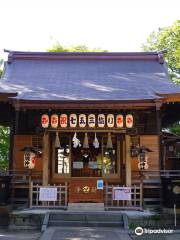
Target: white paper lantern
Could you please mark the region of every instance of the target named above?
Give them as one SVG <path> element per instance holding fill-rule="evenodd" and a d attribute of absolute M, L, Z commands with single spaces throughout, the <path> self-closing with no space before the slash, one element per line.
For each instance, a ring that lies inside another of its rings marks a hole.
<path fill-rule="evenodd" d="M 58 115 L 57 114 L 53 114 L 51 117 L 51 127 L 53 128 L 57 128 L 58 126 Z"/>
<path fill-rule="evenodd" d="M 131 114 L 127 114 L 126 117 L 126 127 L 128 128 L 132 128 L 133 126 L 133 115 Z"/>
<path fill-rule="evenodd" d="M 24 167 L 29 169 L 33 169 L 35 167 L 36 159 L 36 154 L 32 152 L 28 151 L 25 151 L 24 154 Z"/>
<path fill-rule="evenodd" d="M 86 115 L 84 114 L 80 114 L 79 117 L 79 127 L 83 128 L 86 127 Z"/>
<path fill-rule="evenodd" d="M 47 114 L 43 114 L 41 117 L 41 124 L 43 128 L 48 128 L 49 126 L 49 116 Z"/>
<path fill-rule="evenodd" d="M 77 115 L 75 114 L 70 114 L 69 120 L 70 126 L 71 127 L 77 127 Z"/>
<path fill-rule="evenodd" d="M 117 128 L 123 128 L 123 127 L 124 123 L 123 125 L 124 118 L 122 114 L 118 114 L 116 117 L 116 124 Z"/>
<path fill-rule="evenodd" d="M 108 114 L 107 117 L 107 127 L 111 127 L 110 128 L 114 127 L 114 115 L 112 114 Z"/>
<path fill-rule="evenodd" d="M 98 114 L 98 127 L 101 128 L 105 127 L 105 115 L 103 114 Z"/>
<path fill-rule="evenodd" d="M 95 120 L 96 122 L 95 114 L 89 114 L 88 117 L 88 126 L 91 128 L 95 127 Z"/>
<path fill-rule="evenodd" d="M 65 128 L 67 127 L 67 123 L 68 119 L 67 114 L 61 114 L 60 117 L 60 127 Z"/>

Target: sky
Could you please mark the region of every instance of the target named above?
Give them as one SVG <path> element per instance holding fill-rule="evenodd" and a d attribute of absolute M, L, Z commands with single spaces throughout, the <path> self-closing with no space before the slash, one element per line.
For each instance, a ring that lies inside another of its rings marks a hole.
<path fill-rule="evenodd" d="M 110 51 L 118 51 L 122 52 L 129 51 L 141 51 L 141 47 L 151 32 L 159 28 L 171 25 L 175 20 L 180 19 L 180 0 L 102 0 L 0 0 L 0 57 L 4 49 L 23 51 L 46 51 L 57 40 L 63 45 L 67 46 L 72 45 L 77 45 L 81 44 L 89 46 L 91 48 L 101 48 Z"/>

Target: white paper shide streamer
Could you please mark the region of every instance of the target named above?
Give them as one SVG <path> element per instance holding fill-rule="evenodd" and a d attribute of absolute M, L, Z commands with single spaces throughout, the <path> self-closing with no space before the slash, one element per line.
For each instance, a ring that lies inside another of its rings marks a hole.
<path fill-rule="evenodd" d="M 72 140 L 73 142 L 73 147 L 76 148 L 79 146 L 80 148 L 81 146 L 80 140 L 77 138 L 77 134 L 75 131 L 75 133 Z"/>

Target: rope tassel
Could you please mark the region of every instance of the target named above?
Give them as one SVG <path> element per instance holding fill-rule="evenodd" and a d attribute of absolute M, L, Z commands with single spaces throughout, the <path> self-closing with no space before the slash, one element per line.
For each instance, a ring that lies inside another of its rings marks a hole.
<path fill-rule="evenodd" d="M 60 145 L 60 141 L 59 136 L 57 131 L 56 133 L 55 144 L 55 148 L 60 148 L 61 146 Z"/>
<path fill-rule="evenodd" d="M 96 148 L 99 148 L 99 142 L 97 138 L 96 134 L 95 132 L 95 137 L 93 142 L 93 146 Z"/>
<path fill-rule="evenodd" d="M 111 133 L 108 133 L 108 134 L 107 147 L 106 145 L 107 149 L 112 149 L 113 147 L 111 136 Z"/>
<path fill-rule="evenodd" d="M 86 132 L 85 135 L 83 144 L 83 148 L 88 149 L 89 148 L 88 137 Z"/>

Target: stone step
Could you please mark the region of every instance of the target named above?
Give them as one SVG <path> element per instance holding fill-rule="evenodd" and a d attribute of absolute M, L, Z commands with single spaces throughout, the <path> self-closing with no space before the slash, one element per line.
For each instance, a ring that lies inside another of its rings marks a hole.
<path fill-rule="evenodd" d="M 84 211 L 89 212 L 103 212 L 104 210 L 104 203 L 69 203 L 68 206 L 68 211 L 73 212 L 83 212 L 81 211 L 86 212 Z"/>
<path fill-rule="evenodd" d="M 56 220 L 56 221 L 60 220 L 67 221 L 122 221 L 122 216 L 121 214 L 105 212 L 104 213 L 92 212 L 81 212 L 83 213 L 75 212 L 67 212 L 65 213 L 61 213 L 55 214 L 57 213 L 50 214 L 49 218 L 50 222 L 52 220 Z"/>
<path fill-rule="evenodd" d="M 109 221 L 62 221 L 53 220 L 49 221 L 48 227 L 49 226 L 63 226 L 80 227 L 123 227 L 123 225 L 124 225 L 122 221 L 114 222 L 116 221 L 107 222 Z"/>
<path fill-rule="evenodd" d="M 50 213 L 49 218 L 48 226 L 67 226 L 86 227 L 123 227 L 124 225 L 123 220 L 123 216 L 121 213 L 109 212 L 85 212 L 79 213 L 81 212 L 62 212 L 60 213 Z"/>

